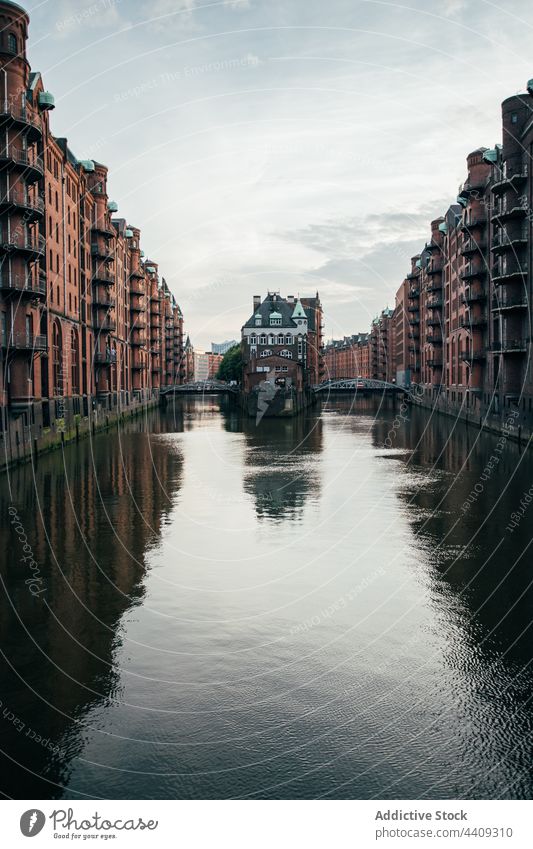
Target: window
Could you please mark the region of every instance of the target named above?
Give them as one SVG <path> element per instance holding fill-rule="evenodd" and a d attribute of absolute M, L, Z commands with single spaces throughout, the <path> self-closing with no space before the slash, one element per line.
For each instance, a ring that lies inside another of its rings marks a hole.
<path fill-rule="evenodd" d="M 256 327 L 257 326 L 261 326 L 262 322 L 262 321 L 261 317 L 257 317 L 255 320 Z"/>
<path fill-rule="evenodd" d="M 284 343 L 284 337 L 283 335 L 279 335 L 278 339 L 278 343 L 279 345 L 283 345 Z"/>
<path fill-rule="evenodd" d="M 254 333 L 250 336 L 249 343 L 251 345 L 255 345 L 257 342 L 257 338 Z"/>
<path fill-rule="evenodd" d="M 267 339 L 266 335 L 262 334 L 259 339 L 260 344 L 265 344 L 267 343 Z"/>
<path fill-rule="evenodd" d="M 281 356 L 288 359 L 292 359 L 294 357 L 293 356 L 292 352 L 286 349 L 283 350 L 279 352 L 280 356 Z"/>
<path fill-rule="evenodd" d="M 268 339 L 268 343 L 271 345 L 276 344 L 276 338 L 274 335 L 270 334 Z"/>
<path fill-rule="evenodd" d="M 271 317 L 270 320 L 270 325 L 273 326 L 281 326 L 282 321 L 281 317 Z"/>
<path fill-rule="evenodd" d="M 512 124 L 516 124 L 518 121 L 518 117 L 517 113 L 512 113 L 511 116 L 511 122 Z"/>
<path fill-rule="evenodd" d="M 7 37 L 8 47 L 9 52 L 13 53 L 17 53 L 17 39 L 14 33 L 9 33 Z"/>
<path fill-rule="evenodd" d="M 285 344 L 289 344 L 288 345 L 292 344 L 292 337 L 289 335 L 287 335 L 285 340 Z"/>
<path fill-rule="evenodd" d="M 268 349 L 265 349 L 261 351 L 260 356 L 261 358 L 265 358 L 272 355 L 272 350 Z"/>

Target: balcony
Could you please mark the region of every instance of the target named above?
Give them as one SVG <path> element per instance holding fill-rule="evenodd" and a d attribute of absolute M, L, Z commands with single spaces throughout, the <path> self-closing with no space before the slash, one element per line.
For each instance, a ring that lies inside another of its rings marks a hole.
<path fill-rule="evenodd" d="M 412 305 L 408 306 L 408 312 L 413 312 L 411 313 L 418 312 L 419 312 L 420 307 L 418 306 L 420 305 Z"/>
<path fill-rule="evenodd" d="M 496 181 L 492 186 L 492 191 L 497 194 L 501 193 L 510 188 L 515 188 L 521 185 L 527 178 L 528 175 L 527 164 L 520 164 L 513 167 L 505 165 L 504 172 L 500 180 Z"/>
<path fill-rule="evenodd" d="M 528 301 L 526 295 L 522 294 L 517 296 L 511 297 L 494 298 L 492 302 L 491 311 L 499 312 L 528 309 Z"/>
<path fill-rule="evenodd" d="M 92 231 L 97 234 L 101 235 L 109 239 L 116 237 L 116 230 L 107 226 L 106 222 L 95 222 L 92 226 Z"/>
<path fill-rule="evenodd" d="M 468 180 L 464 183 L 459 193 L 459 196 L 467 199 L 474 195 L 479 196 L 483 195 L 487 184 L 487 179 L 479 179 Z"/>
<path fill-rule="evenodd" d="M 44 167 L 42 157 L 38 155 L 32 156 L 28 151 L 18 148 L 13 145 L 5 145 L 0 151 L 0 169 L 6 169 L 21 170 L 26 180 L 33 182 L 41 178 L 44 172 Z"/>
<path fill-rule="evenodd" d="M 431 368 L 442 368 L 443 364 L 443 359 L 440 357 L 436 358 L 430 358 L 426 359 L 426 365 Z"/>
<path fill-rule="evenodd" d="M 133 370 L 140 371 L 145 370 L 149 367 L 147 363 L 133 363 L 131 367 Z"/>
<path fill-rule="evenodd" d="M 133 331 L 138 330 L 142 330 L 146 329 L 146 325 L 147 326 L 145 321 L 134 321 L 131 326 L 131 330 Z"/>
<path fill-rule="evenodd" d="M 476 268 L 467 267 L 464 271 L 460 273 L 460 279 L 464 281 L 471 280 L 475 278 L 482 279 L 486 276 L 487 271 L 486 267 L 480 266 Z"/>
<path fill-rule="evenodd" d="M 106 366 L 114 364 L 117 360 L 117 356 L 116 352 L 108 349 L 104 352 L 95 352 L 94 357 L 94 364 L 102 366 Z"/>
<path fill-rule="evenodd" d="M 487 297 L 485 292 L 481 291 L 476 291 L 466 290 L 464 294 L 461 299 L 463 304 L 469 305 L 476 303 L 484 303 Z"/>
<path fill-rule="evenodd" d="M 114 254 L 107 246 L 103 246 L 96 243 L 91 243 L 91 255 L 96 258 L 105 262 L 110 262 L 114 261 Z"/>
<path fill-rule="evenodd" d="M 479 329 L 485 327 L 487 323 L 487 317 L 483 315 L 482 316 L 470 317 L 466 317 L 462 318 L 459 322 L 459 327 L 466 329 Z"/>
<path fill-rule="evenodd" d="M 442 325 L 442 320 L 440 319 L 436 319 L 432 318 L 434 319 L 428 319 L 425 324 L 429 327 L 441 327 Z"/>
<path fill-rule="evenodd" d="M 0 273 L 0 288 L 4 294 L 10 293 L 21 295 L 27 295 L 33 299 L 45 300 L 46 296 L 46 283 L 44 279 L 35 279 L 28 275 L 13 274 L 6 270 Z"/>
<path fill-rule="evenodd" d="M 412 271 L 407 274 L 406 277 L 407 280 L 413 280 L 418 279 L 420 272 L 419 270 L 415 270 L 417 271 Z"/>
<path fill-rule="evenodd" d="M 44 201 L 40 198 L 31 198 L 19 188 L 17 189 L 10 189 L 4 194 L 0 196 L 0 210 L 7 211 L 11 211 L 18 209 L 24 211 L 26 220 L 35 220 L 44 216 Z"/>
<path fill-rule="evenodd" d="M 437 334 L 431 333 L 426 335 L 426 342 L 427 342 L 434 345 L 442 345 L 443 341 L 443 338 L 441 334 Z"/>
<path fill-rule="evenodd" d="M 17 230 L 12 236 L 5 233 L 0 233 L 0 255 L 13 252 L 23 252 L 33 256 L 45 255 L 46 246 L 46 242 L 43 236 L 30 233 L 22 233 Z"/>
<path fill-rule="evenodd" d="M 145 274 L 143 269 L 135 269 L 130 272 L 130 280 L 134 280 L 135 279 L 140 280 L 144 280 L 145 278 Z"/>
<path fill-rule="evenodd" d="M 527 231 L 523 230 L 520 230 L 515 233 L 500 232 L 492 238 L 491 250 L 495 252 L 499 252 L 507 250 L 518 250 L 527 244 L 528 238 Z"/>
<path fill-rule="evenodd" d="M 409 324 L 413 326 L 419 325 L 420 323 L 420 318 L 418 317 L 411 317 L 409 320 Z"/>
<path fill-rule="evenodd" d="M 491 350 L 496 353 L 507 353 L 505 354 L 524 353 L 527 351 L 527 340 L 524 338 L 520 339 L 507 339 L 502 341 L 494 342 L 491 347 Z"/>
<path fill-rule="evenodd" d="M 430 276 L 438 274 L 441 274 L 443 269 L 442 267 L 442 263 L 438 263 L 440 264 L 434 264 L 426 268 L 426 273 L 429 277 Z"/>
<path fill-rule="evenodd" d="M 0 124 L 8 124 L 17 125 L 25 129 L 30 140 L 36 140 L 42 136 L 42 128 L 40 119 L 31 115 L 26 108 L 14 106 L 8 102 L 3 102 L 0 106 Z"/>
<path fill-rule="evenodd" d="M 130 301 L 130 311 L 133 312 L 139 313 L 144 312 L 145 308 L 144 304 L 142 303 L 134 303 Z"/>
<path fill-rule="evenodd" d="M 464 256 L 469 256 L 479 252 L 483 253 L 486 250 L 487 244 L 485 241 L 479 241 L 469 238 L 464 243 L 461 249 L 461 254 Z"/>
<path fill-rule="evenodd" d="M 146 339 L 144 335 L 140 334 L 139 336 L 133 337 L 130 340 L 130 346 L 136 348 L 145 347 L 146 343 Z"/>
<path fill-rule="evenodd" d="M 38 353 L 46 352 L 48 350 L 47 337 L 43 335 L 38 335 L 28 334 L 24 332 L 18 332 L 12 333 L 2 332 L 1 336 L 2 348 L 8 351 Z"/>
<path fill-rule="evenodd" d="M 521 282 L 527 274 L 528 267 L 526 262 L 520 264 L 516 263 L 509 263 L 502 267 L 498 266 L 493 269 L 492 276 L 492 281 L 495 286 L 504 285 L 508 283 Z"/>
<path fill-rule="evenodd" d="M 419 297 L 420 293 L 420 289 L 418 288 L 413 288 L 408 291 L 408 298 L 412 299 L 417 298 Z"/>
<path fill-rule="evenodd" d="M 99 332 L 112 332 L 116 331 L 116 320 L 107 316 L 103 317 L 95 316 L 93 320 L 93 328 Z"/>
<path fill-rule="evenodd" d="M 107 309 L 115 307 L 115 298 L 110 296 L 105 293 L 101 293 L 98 291 L 93 294 L 92 300 L 93 306 L 98 307 L 106 308 Z"/>
<path fill-rule="evenodd" d="M 443 304 L 443 299 L 441 298 L 433 298 L 428 300 L 426 304 L 426 305 L 428 309 L 433 310 L 442 308 Z"/>
<path fill-rule="evenodd" d="M 92 281 L 95 284 L 101 283 L 105 285 L 114 285 L 115 281 L 115 275 L 109 272 L 104 268 L 97 268 L 93 270 Z"/>
<path fill-rule="evenodd" d="M 468 220 L 466 219 L 461 222 L 460 228 L 464 231 L 469 231 L 476 228 L 483 228 L 486 224 L 486 216 L 479 214 L 473 216 Z"/>
<path fill-rule="evenodd" d="M 432 281 L 431 284 L 427 285 L 425 290 L 427 294 L 428 293 L 441 292 L 443 287 L 442 281 Z"/>
<path fill-rule="evenodd" d="M 472 362 L 481 362 L 485 360 L 486 356 L 485 349 L 481 348 L 477 348 L 471 351 L 463 351 L 460 355 L 462 360 L 467 363 Z"/>
<path fill-rule="evenodd" d="M 504 203 L 500 204 L 499 208 L 495 210 L 492 216 L 492 220 L 498 222 L 524 218 L 527 213 L 527 208 L 517 196 L 516 198 L 508 199 Z"/>

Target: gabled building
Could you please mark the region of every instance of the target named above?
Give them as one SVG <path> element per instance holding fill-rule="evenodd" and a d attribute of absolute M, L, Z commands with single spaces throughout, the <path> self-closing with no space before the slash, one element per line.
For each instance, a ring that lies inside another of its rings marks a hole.
<path fill-rule="evenodd" d="M 242 329 L 244 372 L 243 388 L 245 392 L 250 392 L 264 380 L 270 381 L 299 392 L 319 382 L 322 341 L 322 310 L 319 298 L 302 299 L 291 296 L 284 298 L 278 293 L 269 293 L 262 302 L 260 296 L 254 296 L 253 313 Z"/>

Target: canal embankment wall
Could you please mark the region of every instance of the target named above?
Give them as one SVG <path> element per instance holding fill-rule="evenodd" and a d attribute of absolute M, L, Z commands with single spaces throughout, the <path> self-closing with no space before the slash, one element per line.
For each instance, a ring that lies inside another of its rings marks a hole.
<path fill-rule="evenodd" d="M 116 426 L 125 419 L 140 415 L 146 410 L 159 405 L 159 391 L 149 390 L 131 397 L 130 393 L 114 393 L 103 399 L 99 399 L 89 396 L 56 399 L 36 404 L 21 415 L 10 417 L 5 423 L 0 435 L 0 472 L 4 472 L 11 467 L 35 458 L 44 453 L 55 450 L 66 444 L 72 443 L 96 433 Z"/>

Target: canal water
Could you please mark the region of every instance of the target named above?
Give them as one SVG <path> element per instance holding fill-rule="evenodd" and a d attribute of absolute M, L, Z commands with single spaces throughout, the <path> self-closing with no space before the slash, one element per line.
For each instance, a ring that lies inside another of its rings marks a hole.
<path fill-rule="evenodd" d="M 370 400 L 337 397 L 295 420 L 243 420 L 235 409 L 216 398 L 182 400 L 167 408 L 14 470 L 1 480 L 0 712 L 1 791 L 15 798 L 532 798 L 533 691 L 532 584 L 533 456 L 508 440 L 420 410 L 405 413 Z"/>

